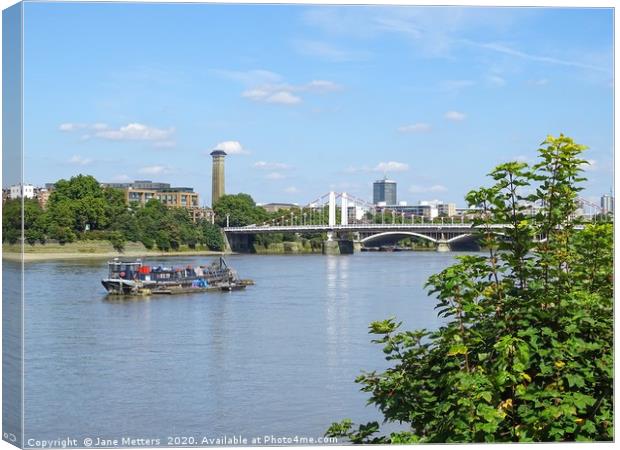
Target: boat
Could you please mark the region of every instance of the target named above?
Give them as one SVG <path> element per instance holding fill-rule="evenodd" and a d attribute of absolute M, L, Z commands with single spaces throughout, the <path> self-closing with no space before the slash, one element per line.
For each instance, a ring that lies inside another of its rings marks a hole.
<path fill-rule="evenodd" d="M 242 289 L 255 283 L 251 280 L 241 280 L 236 271 L 228 266 L 224 258 L 220 257 L 208 265 L 194 267 L 190 265 L 180 267 L 168 266 L 150 266 L 143 263 L 141 259 L 133 261 L 123 261 L 118 258 L 108 262 L 108 276 L 100 281 L 109 294 L 118 295 L 141 295 L 187 293 L 217 291 L 230 291 Z"/>

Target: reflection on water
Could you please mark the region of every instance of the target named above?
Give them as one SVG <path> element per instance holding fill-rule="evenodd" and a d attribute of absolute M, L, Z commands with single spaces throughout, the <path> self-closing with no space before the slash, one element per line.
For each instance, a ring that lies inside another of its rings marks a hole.
<path fill-rule="evenodd" d="M 427 277 L 451 263 L 454 254 L 401 252 L 331 256 L 270 256 L 236 255 L 228 259 L 243 277 L 254 279 L 257 283 L 244 291 L 151 297 L 119 301 L 105 296 L 99 280 L 107 273 L 104 261 L 86 261 L 30 263 L 26 265 L 26 393 L 25 420 L 26 438 L 49 439 L 64 435 L 78 438 L 95 435 L 106 437 L 143 436 L 242 434 L 246 436 L 279 435 L 321 436 L 332 421 L 351 416 L 356 422 L 380 419 L 376 409 L 365 406 L 367 398 L 353 381 L 360 371 L 386 367 L 380 347 L 370 343 L 369 322 L 395 316 L 409 328 L 436 328 L 439 324 L 431 301 L 422 288 Z M 197 257 L 174 261 L 178 264 L 206 262 Z"/>

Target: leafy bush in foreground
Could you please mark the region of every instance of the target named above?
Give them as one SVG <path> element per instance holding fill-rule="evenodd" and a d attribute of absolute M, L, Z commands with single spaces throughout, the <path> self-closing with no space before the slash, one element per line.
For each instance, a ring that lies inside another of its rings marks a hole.
<path fill-rule="evenodd" d="M 393 366 L 383 372 L 365 373 L 356 379 L 370 395 L 369 402 L 379 408 L 387 421 L 405 424 L 404 431 L 378 437 L 380 424 L 373 422 L 355 427 L 349 419 L 333 424 L 326 434 L 346 438 L 355 443 L 462 442 L 613 440 L 613 229 L 610 223 L 588 225 L 582 230 L 573 220 L 583 160 L 578 157 L 585 148 L 562 136 L 548 137 L 539 150 L 539 162 L 532 166 L 516 162 L 501 165 L 491 172 L 494 184 L 471 192 L 466 196 L 470 205 L 483 208 L 478 224 L 489 256 L 462 256 L 458 263 L 431 277 L 427 284 L 431 294 L 436 295 L 438 313 L 447 323 L 437 331 L 399 331 L 399 324 L 393 319 L 372 323 L 369 329 Z M 523 205 L 525 201 L 541 203 L 543 207 L 533 216 Z M 500 237 L 492 223 L 511 224 Z"/>

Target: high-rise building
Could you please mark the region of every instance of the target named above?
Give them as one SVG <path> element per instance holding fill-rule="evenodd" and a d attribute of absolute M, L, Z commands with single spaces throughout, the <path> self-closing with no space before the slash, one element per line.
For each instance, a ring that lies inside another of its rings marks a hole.
<path fill-rule="evenodd" d="M 383 202 L 387 205 L 397 205 L 397 184 L 395 181 L 387 179 L 387 177 L 383 178 L 385 179 L 378 180 L 373 183 L 373 203 L 376 204 Z"/>
<path fill-rule="evenodd" d="M 614 212 L 614 198 L 610 194 L 606 194 L 602 196 L 600 200 L 600 204 L 603 214 L 612 213 Z"/>
<path fill-rule="evenodd" d="M 225 195 L 225 172 L 224 159 L 227 154 L 222 150 L 216 149 L 209 154 L 213 157 L 212 170 L 212 205 L 214 205 L 221 196 Z"/>

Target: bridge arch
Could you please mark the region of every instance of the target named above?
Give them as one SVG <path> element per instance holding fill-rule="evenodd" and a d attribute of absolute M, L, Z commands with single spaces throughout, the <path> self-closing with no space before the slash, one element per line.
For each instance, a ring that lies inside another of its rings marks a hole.
<path fill-rule="evenodd" d="M 368 236 L 360 240 L 361 243 L 364 243 L 387 236 L 394 236 L 398 235 L 403 236 L 413 236 L 428 240 L 436 244 L 439 241 L 423 234 L 407 231 L 386 231 L 388 232 L 383 232 Z"/>
<path fill-rule="evenodd" d="M 464 233 L 451 238 L 446 241 L 448 243 L 452 243 L 460 240 L 466 238 L 474 236 L 474 234 L 472 233 Z"/>

